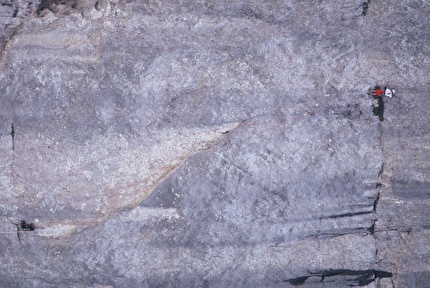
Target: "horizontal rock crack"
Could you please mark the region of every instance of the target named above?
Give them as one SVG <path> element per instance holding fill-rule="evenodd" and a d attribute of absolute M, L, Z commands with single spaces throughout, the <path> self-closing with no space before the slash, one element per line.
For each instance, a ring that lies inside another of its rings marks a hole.
<path fill-rule="evenodd" d="M 362 270 L 338 269 L 329 269 L 316 272 L 312 272 L 308 275 L 285 280 L 283 282 L 291 284 L 295 286 L 299 286 L 306 283 L 307 280 L 311 277 L 319 277 L 321 282 L 324 282 L 328 280 L 327 278 L 334 277 L 342 277 L 342 282 L 349 286 L 354 287 L 360 287 L 365 286 L 373 282 L 379 278 L 390 278 L 394 275 L 390 272 L 372 269 Z"/>

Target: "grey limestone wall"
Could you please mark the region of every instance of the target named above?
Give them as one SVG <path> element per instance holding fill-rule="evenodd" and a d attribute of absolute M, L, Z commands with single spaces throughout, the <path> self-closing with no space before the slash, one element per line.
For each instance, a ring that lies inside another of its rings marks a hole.
<path fill-rule="evenodd" d="M 429 4 L 425 1 L 294 1 L 90 1 L 0 1 L 1 33 L 0 92 L 0 287 L 427 287 L 430 282 L 429 208 L 429 45 Z M 395 98 L 385 99 L 384 122 L 371 113 L 373 101 L 367 93 L 370 86 L 387 84 L 397 90 Z M 19 224 L 20 219 L 35 225 L 34 232 Z"/>

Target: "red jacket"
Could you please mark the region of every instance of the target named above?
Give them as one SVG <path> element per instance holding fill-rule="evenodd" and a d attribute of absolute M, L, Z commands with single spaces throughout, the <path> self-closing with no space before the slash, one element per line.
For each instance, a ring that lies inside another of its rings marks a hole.
<path fill-rule="evenodd" d="M 372 97 L 373 96 L 377 96 L 379 97 L 384 95 L 385 93 L 385 91 L 381 89 L 376 89 L 378 90 L 371 90 Z"/>

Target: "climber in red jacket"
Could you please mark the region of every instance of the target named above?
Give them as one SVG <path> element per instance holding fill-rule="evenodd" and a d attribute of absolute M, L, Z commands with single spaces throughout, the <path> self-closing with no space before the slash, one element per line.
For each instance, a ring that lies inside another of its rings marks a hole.
<path fill-rule="evenodd" d="M 385 95 L 385 90 L 381 89 L 379 86 L 375 86 L 372 90 L 371 88 L 370 91 L 371 96 L 376 97 L 381 97 Z"/>
<path fill-rule="evenodd" d="M 385 87 L 384 88 L 383 90 L 380 86 L 376 86 L 372 89 L 369 89 L 369 94 L 375 98 L 386 96 L 390 98 L 392 98 L 394 95 L 395 91 L 396 90 Z"/>

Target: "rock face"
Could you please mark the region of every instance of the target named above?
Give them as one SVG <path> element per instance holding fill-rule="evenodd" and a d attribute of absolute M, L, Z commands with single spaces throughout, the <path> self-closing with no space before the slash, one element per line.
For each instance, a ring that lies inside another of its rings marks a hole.
<path fill-rule="evenodd" d="M 426 1 L 327 1 L 316 3 L 297 1 L 249 1 L 118 1 L 4 1 L 0 2 L 1 23 L 5 28 L 1 34 L 0 111 L 0 224 L 1 287 L 384 287 L 426 287 L 430 281 L 430 218 L 429 113 L 430 7 Z M 395 98 L 385 100 L 384 122 L 372 114 L 372 100 L 366 93 L 370 86 L 387 83 L 398 91 Z M 18 223 L 21 219 L 36 226 L 33 232 Z"/>

